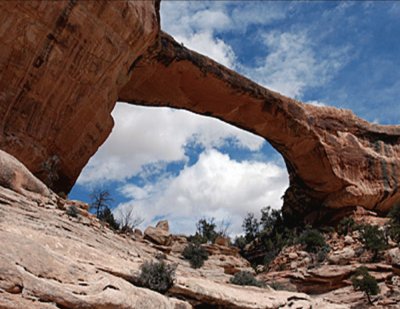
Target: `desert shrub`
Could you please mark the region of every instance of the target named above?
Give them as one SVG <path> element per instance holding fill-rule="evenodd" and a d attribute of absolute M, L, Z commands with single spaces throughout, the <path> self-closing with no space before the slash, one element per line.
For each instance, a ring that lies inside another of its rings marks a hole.
<path fill-rule="evenodd" d="M 400 203 L 396 203 L 395 206 L 394 204 L 388 215 L 391 220 L 391 223 L 400 225 Z"/>
<path fill-rule="evenodd" d="M 386 237 L 383 231 L 380 230 L 378 226 L 374 226 L 367 224 L 365 225 L 364 225 L 360 228 L 361 232 L 362 241 L 365 248 L 373 253 L 372 261 L 377 261 L 381 252 L 382 251 L 386 249 L 388 245 Z"/>
<path fill-rule="evenodd" d="M 359 290 L 364 292 L 366 295 L 370 304 L 372 304 L 372 301 L 370 297 L 372 295 L 376 295 L 380 292 L 379 287 L 375 278 L 369 274 L 368 269 L 365 267 L 360 267 L 356 269 L 355 273 L 351 278 L 352 284 L 355 290 Z"/>
<path fill-rule="evenodd" d="M 282 211 L 273 209 L 268 206 L 261 209 L 261 219 L 258 221 L 252 213 L 248 213 L 244 219 L 242 225 L 244 235 L 236 239 L 235 244 L 241 250 L 241 254 L 250 261 L 253 266 L 261 264 L 268 266 L 284 247 L 296 243 L 298 234 L 297 228 L 289 227 L 288 222 L 283 218 Z M 254 248 L 247 252 L 244 251 L 245 246 L 254 241 Z"/>
<path fill-rule="evenodd" d="M 109 224 L 110 228 L 114 230 L 118 230 L 119 229 L 119 225 L 116 221 L 113 214 L 109 208 L 108 207 L 104 207 L 98 215 L 98 219 Z"/>
<path fill-rule="evenodd" d="M 244 233 L 245 233 L 244 238 L 247 243 L 249 243 L 255 239 L 258 235 L 259 231 L 259 223 L 257 219 L 258 218 L 255 218 L 253 213 L 248 213 L 246 217 L 245 217 L 243 221 L 242 226 Z"/>
<path fill-rule="evenodd" d="M 184 249 L 182 253 L 183 257 L 188 260 L 191 266 L 191 267 L 196 269 L 202 267 L 204 263 L 204 261 L 208 259 L 208 255 L 207 251 L 198 244 L 196 243 L 189 243 Z"/>
<path fill-rule="evenodd" d="M 70 205 L 72 206 L 69 206 L 66 212 L 68 216 L 76 218 L 78 217 L 79 212 L 78 208 L 74 205 Z"/>
<path fill-rule="evenodd" d="M 230 280 L 231 283 L 236 285 L 240 285 L 253 286 L 262 287 L 264 284 L 256 279 L 252 273 L 247 271 L 239 271 L 241 272 L 237 272 Z"/>
<path fill-rule="evenodd" d="M 271 288 L 277 291 L 279 290 L 283 291 L 286 290 L 290 290 L 290 288 L 283 283 L 278 282 L 274 281 L 272 281 L 272 282 L 268 284 Z"/>
<path fill-rule="evenodd" d="M 357 229 L 357 225 L 352 217 L 346 217 L 342 219 L 337 226 L 337 233 L 340 235 L 346 235 Z"/>
<path fill-rule="evenodd" d="M 208 218 L 201 218 L 196 224 L 196 231 L 195 235 L 189 236 L 189 241 L 195 243 L 199 244 L 208 243 L 213 243 L 218 235 L 216 228 L 217 226 L 214 218 L 206 219 Z"/>
<path fill-rule="evenodd" d="M 320 247 L 316 253 L 316 262 L 318 263 L 322 263 L 325 259 L 330 250 L 329 244 L 328 246 L 327 244 L 322 247 Z"/>
<path fill-rule="evenodd" d="M 114 201 L 109 191 L 101 189 L 94 189 L 90 195 L 91 202 L 90 203 L 90 210 L 94 211 L 99 220 L 102 213 L 106 209 L 111 207 L 111 203 Z"/>
<path fill-rule="evenodd" d="M 237 236 L 234 240 L 233 245 L 238 248 L 239 248 L 242 252 L 247 244 L 247 242 L 244 236 L 240 235 L 242 236 Z"/>
<path fill-rule="evenodd" d="M 167 265 L 164 261 L 150 262 L 146 261 L 141 267 L 141 272 L 139 277 L 139 281 L 141 285 L 145 287 L 163 294 L 167 292 L 173 285 L 174 281 L 176 266 L 174 265 Z"/>
<path fill-rule="evenodd" d="M 301 244 L 305 246 L 305 250 L 308 252 L 314 253 L 318 253 L 320 251 L 328 246 L 325 241 L 324 237 L 318 230 L 314 229 L 306 229 L 300 236 L 299 241 Z"/>
<path fill-rule="evenodd" d="M 166 260 L 167 258 L 166 254 L 161 252 L 157 252 L 159 253 L 156 253 L 155 258 L 158 260 Z"/>
<path fill-rule="evenodd" d="M 400 203 L 396 203 L 392 208 L 388 215 L 390 219 L 390 221 L 388 229 L 388 233 L 392 240 L 393 240 L 398 243 L 400 243 Z"/>
<path fill-rule="evenodd" d="M 400 243 L 400 225 L 395 224 L 391 224 L 388 229 L 388 233 L 392 240 L 398 243 Z"/>

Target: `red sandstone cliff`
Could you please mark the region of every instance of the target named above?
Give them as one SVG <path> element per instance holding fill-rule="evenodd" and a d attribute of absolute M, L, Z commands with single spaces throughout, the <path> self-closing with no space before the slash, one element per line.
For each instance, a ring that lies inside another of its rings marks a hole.
<path fill-rule="evenodd" d="M 207 58 L 183 47 L 166 34 L 159 32 L 158 1 L 129 2 L 125 1 L 71 1 L 30 1 L 0 2 L 0 92 L 0 148 L 14 155 L 43 180 L 49 180 L 56 191 L 68 191 L 89 159 L 108 136 L 113 124 L 110 113 L 117 99 L 135 104 L 181 108 L 218 118 L 264 137 L 283 155 L 290 175 L 290 186 L 284 196 L 284 209 L 287 214 L 311 214 L 312 220 L 327 214 L 326 208 L 342 208 L 358 206 L 385 212 L 400 198 L 400 126 L 382 126 L 371 124 L 358 118 L 349 111 L 326 107 L 309 106 L 268 90 Z"/>

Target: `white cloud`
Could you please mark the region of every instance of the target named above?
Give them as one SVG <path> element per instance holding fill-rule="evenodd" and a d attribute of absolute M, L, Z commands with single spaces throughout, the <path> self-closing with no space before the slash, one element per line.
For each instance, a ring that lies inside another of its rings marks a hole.
<path fill-rule="evenodd" d="M 243 32 L 251 25 L 258 24 L 265 25 L 275 20 L 285 18 L 286 12 L 281 5 L 271 5 L 267 6 L 253 3 L 249 4 L 236 2 L 206 1 L 193 1 L 175 2 L 164 1 L 161 6 L 161 19 L 162 29 L 172 35 L 178 42 L 182 43 L 187 47 L 205 55 L 230 68 L 236 68 L 236 57 L 232 47 L 223 40 L 216 34 L 228 31 Z"/>
<path fill-rule="evenodd" d="M 330 50 L 325 57 L 315 51 L 316 48 L 314 43 L 308 36 L 307 31 L 293 32 L 288 32 L 270 31 L 262 35 L 263 41 L 267 48 L 268 52 L 261 66 L 253 68 L 243 67 L 242 70 L 246 74 L 266 87 L 292 97 L 301 98 L 307 88 L 321 85 L 328 81 L 345 63 L 347 49 Z"/>
<path fill-rule="evenodd" d="M 196 33 L 190 36 L 175 35 L 175 39 L 179 42 L 183 43 L 187 47 L 195 51 L 205 55 L 218 62 L 230 68 L 234 68 L 235 64 L 235 54 L 233 51 L 233 49 L 222 40 L 214 37 L 212 33 L 208 31 L 204 31 L 202 32 Z"/>
<path fill-rule="evenodd" d="M 160 168 L 169 162 L 178 161 L 186 161 L 185 146 L 191 142 L 196 142 L 206 148 L 218 147 L 224 145 L 227 139 L 231 139 L 236 147 L 248 149 L 252 151 L 258 151 L 264 142 L 263 138 L 229 125 L 219 120 L 194 114 L 186 111 L 166 108 L 150 108 L 118 103 L 112 114 L 115 121 L 115 126 L 110 136 L 95 155 L 89 162 L 78 179 L 78 183 L 83 185 L 96 184 L 111 180 L 117 180 L 122 181 L 141 172 L 153 174 L 157 172 L 156 167 Z"/>
<path fill-rule="evenodd" d="M 215 217 L 217 221 L 228 220 L 232 223 L 230 231 L 235 234 L 242 231 L 241 224 L 246 213 L 251 212 L 259 214 L 261 208 L 270 204 L 273 208 L 279 208 L 282 202 L 281 197 L 288 185 L 288 177 L 285 169 L 274 163 L 267 163 L 251 161 L 238 162 L 215 150 L 210 150 L 201 154 L 199 160 L 190 167 L 186 166 L 177 177 L 165 178 L 154 184 L 149 184 L 143 187 L 139 187 L 133 184 L 127 184 L 120 191 L 127 197 L 134 200 L 117 206 L 116 214 L 119 208 L 132 207 L 145 218 L 143 226 L 154 224 L 153 219 L 162 217 L 170 221 L 172 231 L 176 233 L 194 233 L 195 223 L 202 217 Z"/>
<path fill-rule="evenodd" d="M 321 107 L 328 106 L 324 103 L 316 100 L 311 100 L 313 101 L 304 102 L 307 104 L 313 105 L 316 106 Z"/>
<path fill-rule="evenodd" d="M 162 2 L 161 11 L 161 17 L 162 29 L 172 35 L 178 42 L 182 43 L 187 47 L 205 55 L 226 66 L 232 68 L 235 66 L 235 55 L 231 47 L 222 40 L 215 36 L 215 31 L 221 30 L 229 27 L 231 23 L 230 17 L 226 14 L 224 6 L 220 3 L 206 2 L 167 2 Z"/>

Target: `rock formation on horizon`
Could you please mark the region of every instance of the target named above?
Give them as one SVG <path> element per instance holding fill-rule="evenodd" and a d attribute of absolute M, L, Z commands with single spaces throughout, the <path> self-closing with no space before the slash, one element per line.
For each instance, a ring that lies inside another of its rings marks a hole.
<path fill-rule="evenodd" d="M 30 171 L 57 191 L 69 191 L 87 162 L 110 133 L 113 123 L 110 113 L 118 100 L 134 104 L 180 108 L 217 118 L 266 138 L 284 157 L 290 177 L 290 186 L 284 195 L 284 210 L 286 214 L 307 216 L 312 222 L 328 214 L 327 209 L 344 209 L 360 206 L 380 212 L 387 212 L 395 202 L 400 201 L 400 126 L 386 126 L 371 124 L 357 117 L 350 111 L 327 107 L 318 107 L 304 104 L 264 88 L 206 57 L 185 48 L 159 29 L 159 1 L 112 1 L 106 2 L 69 0 L 65 1 L 0 1 L 0 115 L 0 148 L 18 158 Z"/>

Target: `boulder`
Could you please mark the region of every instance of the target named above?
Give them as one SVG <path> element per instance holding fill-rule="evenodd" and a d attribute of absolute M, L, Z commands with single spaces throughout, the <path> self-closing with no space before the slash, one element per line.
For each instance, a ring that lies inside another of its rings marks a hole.
<path fill-rule="evenodd" d="M 30 195 L 35 194 L 47 197 L 51 197 L 51 191 L 47 188 L 45 184 L 38 179 L 20 162 L 13 156 L 9 154 L 4 151 L 0 150 L 0 186 L 4 187 L 27 196 L 32 196 Z"/>
<path fill-rule="evenodd" d="M 225 237 L 218 235 L 215 240 L 214 243 L 221 246 L 229 247 L 230 245 L 230 239 L 227 237 Z"/>
<path fill-rule="evenodd" d="M 331 264 L 340 265 L 344 265 L 349 264 L 349 263 L 355 256 L 356 255 L 354 250 L 350 247 L 346 247 L 341 250 L 330 252 L 327 257 L 327 259 Z"/>
<path fill-rule="evenodd" d="M 163 220 L 159 221 L 156 225 L 156 228 L 159 229 L 161 229 L 165 231 L 165 232 L 169 232 L 169 224 L 167 220 Z"/>
<path fill-rule="evenodd" d="M 170 233 L 161 228 L 153 227 L 150 226 L 145 229 L 144 234 L 144 238 L 158 245 L 165 246 L 170 246 L 172 242 L 172 238 Z"/>
<path fill-rule="evenodd" d="M 395 264 L 400 265 L 400 250 L 398 247 L 390 249 L 386 253 L 386 259 L 389 264 Z"/>

